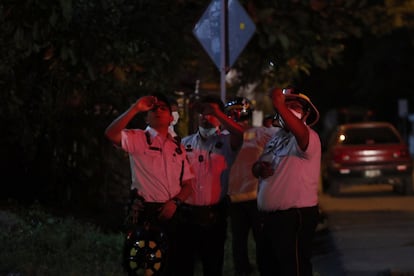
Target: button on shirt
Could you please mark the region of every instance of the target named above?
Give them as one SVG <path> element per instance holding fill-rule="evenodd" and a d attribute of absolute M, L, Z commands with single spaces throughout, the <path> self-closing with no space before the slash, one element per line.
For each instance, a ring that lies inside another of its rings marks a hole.
<path fill-rule="evenodd" d="M 185 148 L 195 175 L 193 182 L 193 193 L 185 202 L 192 205 L 197 205 L 201 206 L 217 204 L 226 196 L 228 189 L 228 179 L 230 168 L 233 163 L 238 151 L 231 148 L 230 139 L 230 134 L 227 132 L 222 132 L 211 137 L 206 140 L 201 138 L 198 132 L 197 133 L 187 136 L 182 139 L 182 143 Z"/>
<path fill-rule="evenodd" d="M 260 159 L 261 160 L 271 162 L 274 169 L 274 174 L 264 179 L 260 179 L 258 194 L 258 209 L 265 211 L 286 210 L 292 208 L 312 207 L 318 204 L 318 190 L 320 170 L 321 154 L 321 146 L 319 137 L 315 131 L 309 128 L 309 143 L 306 151 L 302 151 L 299 147 L 293 134 L 283 129 L 276 133 L 274 137 L 268 142 Z"/>
<path fill-rule="evenodd" d="M 184 181 L 194 177 L 189 165 L 184 148 L 181 144 L 177 144 L 170 135 L 165 139 L 158 135 L 157 131 L 149 127 L 145 131 L 140 129 L 126 129 L 122 131 L 122 147 L 129 155 L 132 178 L 132 188 L 137 188 L 138 192 L 147 202 L 166 202 L 180 192 L 181 188 L 180 177 L 182 173 L 182 180 Z M 177 149 L 180 147 L 181 151 Z"/>

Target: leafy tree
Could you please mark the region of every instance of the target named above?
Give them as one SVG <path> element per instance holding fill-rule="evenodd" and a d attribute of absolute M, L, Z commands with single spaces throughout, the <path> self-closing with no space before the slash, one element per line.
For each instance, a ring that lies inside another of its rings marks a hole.
<path fill-rule="evenodd" d="M 170 93 L 179 89 L 190 95 L 198 79 L 203 83 L 217 82 L 219 73 L 192 34 L 192 29 L 210 2 L 205 0 L 151 1 L 147 0 L 4 0 L 0 4 L 0 54 L 1 122 L 3 133 L 0 142 L 2 146 L 2 166 L 10 180 L 8 184 L 9 192 L 1 194 L 31 200 L 35 198 L 64 205 L 89 204 L 96 206 L 125 201 L 129 185 L 127 160 L 124 154 L 112 148 L 103 136 L 104 129 L 114 117 L 139 97 L 152 89 Z M 260 82 L 258 91 L 265 91 L 271 86 L 298 82 L 318 68 L 327 69 L 340 61 L 348 39 L 366 36 L 381 36 L 397 29 L 413 27 L 410 17 L 414 9 L 409 1 L 387 1 L 299 0 L 270 1 L 264 0 L 246 0 L 241 2 L 256 24 L 256 33 L 233 67 L 241 74 L 240 81 L 228 88 L 232 94 L 248 83 Z"/>
<path fill-rule="evenodd" d="M 351 39 L 362 39 L 367 36 L 381 37 L 403 27 L 412 27 L 413 22 L 408 16 L 414 12 L 413 6 L 405 1 L 345 1 L 339 0 L 333 1 L 317 0 L 303 1 L 297 0 L 295 1 L 248 1 L 247 7 L 257 26 L 256 36 L 248 46 L 249 48 L 242 57 L 237 66 L 243 73 L 242 81 L 247 83 L 262 80 L 266 87 L 276 84 L 285 85 L 295 81 L 300 81 L 303 75 L 310 75 L 313 70 L 318 69 L 324 70 L 342 62 L 343 53 L 347 46 L 347 42 Z"/>

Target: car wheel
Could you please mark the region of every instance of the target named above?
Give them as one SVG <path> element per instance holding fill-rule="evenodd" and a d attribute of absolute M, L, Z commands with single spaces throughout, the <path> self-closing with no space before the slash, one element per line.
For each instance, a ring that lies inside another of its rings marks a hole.
<path fill-rule="evenodd" d="M 340 182 L 336 180 L 331 180 L 329 183 L 329 189 L 328 191 L 330 195 L 334 197 L 339 196 L 340 192 Z"/>
<path fill-rule="evenodd" d="M 393 191 L 402 195 L 411 195 L 414 193 L 412 177 L 411 176 L 407 176 L 405 177 L 401 177 L 397 183 L 393 184 Z"/>
<path fill-rule="evenodd" d="M 411 176 L 407 176 L 409 177 L 404 178 L 402 182 L 403 186 L 403 191 L 404 195 L 412 195 L 414 192 L 413 185 L 413 181 Z"/>

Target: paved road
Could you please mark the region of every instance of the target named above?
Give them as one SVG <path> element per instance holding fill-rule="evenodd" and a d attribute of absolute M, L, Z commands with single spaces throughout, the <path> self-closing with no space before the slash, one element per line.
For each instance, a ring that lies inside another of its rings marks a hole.
<path fill-rule="evenodd" d="M 356 187 L 345 191 L 341 197 L 335 198 L 325 195 L 320 195 L 320 202 L 321 208 L 327 219 L 327 228 L 318 231 L 315 241 L 315 250 L 313 260 L 315 275 L 326 276 L 348 275 L 353 276 L 387 275 L 400 276 L 414 276 L 414 196 L 402 196 L 394 194 L 389 186 L 375 185 L 376 186 Z"/>

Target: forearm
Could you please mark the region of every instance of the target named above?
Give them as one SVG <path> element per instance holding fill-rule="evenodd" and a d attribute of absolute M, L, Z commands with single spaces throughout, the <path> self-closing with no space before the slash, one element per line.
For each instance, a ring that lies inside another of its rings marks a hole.
<path fill-rule="evenodd" d="M 309 136 L 309 132 L 307 127 L 302 121 L 292 114 L 292 112 L 288 109 L 284 103 L 280 103 L 274 102 L 274 106 L 277 111 L 282 117 L 285 123 L 286 128 L 293 133 L 293 134 L 296 138 L 298 144 L 300 148 L 304 151 L 306 150 L 308 144 Z"/>
<path fill-rule="evenodd" d="M 179 193 L 175 196 L 173 197 L 179 199 L 180 201 L 184 201 L 192 194 L 193 190 L 192 184 L 191 180 L 186 180 L 188 181 L 183 181 L 182 187 Z"/>
<path fill-rule="evenodd" d="M 229 131 L 229 132 L 234 133 L 239 135 L 243 135 L 244 129 L 242 126 L 226 115 L 225 113 L 221 112 L 216 112 L 215 115 L 215 117 L 219 120 L 223 127 Z"/>
<path fill-rule="evenodd" d="M 243 140 L 243 136 L 244 130 L 243 126 L 239 124 L 222 112 L 217 112 L 215 115 L 219 120 L 224 129 L 228 130 L 230 132 L 231 138 L 231 145 L 233 149 L 237 149 L 242 146 Z"/>
<path fill-rule="evenodd" d="M 130 108 L 118 117 L 106 128 L 105 133 L 106 137 L 115 144 L 120 145 L 121 141 L 121 131 L 125 128 L 135 115 L 139 112 L 135 107 L 133 104 Z"/>

